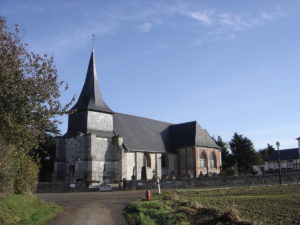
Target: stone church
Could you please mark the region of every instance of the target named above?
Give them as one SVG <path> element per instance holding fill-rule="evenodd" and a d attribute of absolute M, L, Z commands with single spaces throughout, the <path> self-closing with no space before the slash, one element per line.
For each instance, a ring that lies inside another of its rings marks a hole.
<path fill-rule="evenodd" d="M 202 174 L 220 174 L 221 162 L 221 153 L 219 147 L 205 130 L 195 121 L 178 124 L 174 124 L 136 116 L 115 112 L 107 106 L 102 97 L 97 78 L 94 51 L 92 50 L 84 85 L 77 102 L 70 111 L 68 119 L 68 129 L 65 135 L 57 138 L 56 157 L 54 165 L 53 181 L 60 181 L 67 182 L 82 181 L 98 183 L 118 181 L 122 179 L 151 179 L 156 176 L 161 177 L 196 177 Z"/>

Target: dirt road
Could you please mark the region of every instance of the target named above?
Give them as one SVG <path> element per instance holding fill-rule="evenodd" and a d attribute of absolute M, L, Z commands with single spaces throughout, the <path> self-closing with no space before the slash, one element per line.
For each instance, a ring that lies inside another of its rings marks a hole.
<path fill-rule="evenodd" d="M 123 215 L 123 209 L 126 205 L 129 202 L 140 197 L 145 197 L 145 191 L 126 191 L 124 192 L 92 192 L 62 193 L 55 193 L 39 194 L 38 196 L 43 200 L 55 202 L 63 206 L 64 208 L 63 212 L 47 224 L 50 225 L 118 225 L 123 225 L 127 224 Z"/>

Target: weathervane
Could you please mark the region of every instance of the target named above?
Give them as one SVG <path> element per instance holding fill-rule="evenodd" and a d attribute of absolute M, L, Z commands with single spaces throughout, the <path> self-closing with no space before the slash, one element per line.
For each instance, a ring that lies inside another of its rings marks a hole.
<path fill-rule="evenodd" d="M 92 33 L 92 40 L 91 38 L 92 42 L 92 47 L 94 47 L 94 42 L 96 38 L 94 33 L 93 35 Z"/>

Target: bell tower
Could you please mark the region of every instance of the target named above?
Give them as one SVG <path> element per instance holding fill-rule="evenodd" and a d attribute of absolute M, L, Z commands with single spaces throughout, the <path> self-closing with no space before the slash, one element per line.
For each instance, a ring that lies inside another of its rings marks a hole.
<path fill-rule="evenodd" d="M 85 82 L 80 95 L 76 104 L 72 108 L 69 117 L 67 136 L 73 136 L 79 133 L 87 134 L 88 133 L 110 132 L 114 131 L 113 130 L 113 116 L 114 112 L 107 106 L 102 97 L 98 82 L 95 61 L 94 50 L 93 48 L 91 54 L 87 72 Z"/>
<path fill-rule="evenodd" d="M 112 180 L 115 175 L 115 165 L 113 145 L 113 122 L 114 112 L 107 106 L 102 97 L 98 82 L 95 61 L 94 49 L 92 49 L 85 80 L 81 93 L 75 105 L 71 108 L 68 120 L 68 128 L 67 132 L 63 137 L 57 138 L 56 156 L 53 180 L 59 181 L 72 182 L 80 180 L 87 182 L 93 182 L 100 185 L 104 179 Z"/>

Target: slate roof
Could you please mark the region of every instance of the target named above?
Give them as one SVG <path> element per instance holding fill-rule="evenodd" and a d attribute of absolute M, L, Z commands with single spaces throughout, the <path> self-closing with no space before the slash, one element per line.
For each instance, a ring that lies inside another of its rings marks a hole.
<path fill-rule="evenodd" d="M 192 122 L 171 125 L 171 131 L 173 139 L 174 146 L 177 147 L 191 146 L 206 147 L 215 148 L 219 149 L 220 148 L 210 136 L 206 130 L 201 128 L 201 126 L 196 121 L 192 121 Z"/>
<path fill-rule="evenodd" d="M 114 113 L 114 130 L 116 134 L 124 137 L 124 144 L 128 151 L 138 151 L 167 153 L 175 153 L 176 148 L 187 146 L 192 146 L 207 147 L 219 149 L 219 146 L 215 143 L 206 130 L 202 129 L 196 121 L 179 124 L 172 124 L 146 118 L 124 114 L 118 113 Z"/>
<path fill-rule="evenodd" d="M 113 112 L 106 104 L 103 99 L 100 90 L 97 77 L 95 61 L 94 50 L 92 50 L 89 63 L 85 81 L 83 88 L 77 102 L 73 107 L 71 110 L 84 111 L 89 110 L 103 112 L 110 113 L 112 114 Z"/>
<path fill-rule="evenodd" d="M 280 159 L 283 160 L 287 160 L 299 158 L 299 149 L 297 148 L 292 148 L 294 149 L 290 149 L 280 150 Z M 278 159 L 278 151 L 274 151 L 273 153 L 266 158 L 266 161 L 277 161 Z"/>
<path fill-rule="evenodd" d="M 172 152 L 171 140 L 169 130 L 170 123 L 163 122 L 146 118 L 118 113 L 114 113 L 114 132 L 124 138 L 124 144 L 126 148 L 130 151 L 138 151 L 157 152 L 161 152 L 163 153 L 168 152 Z"/>

